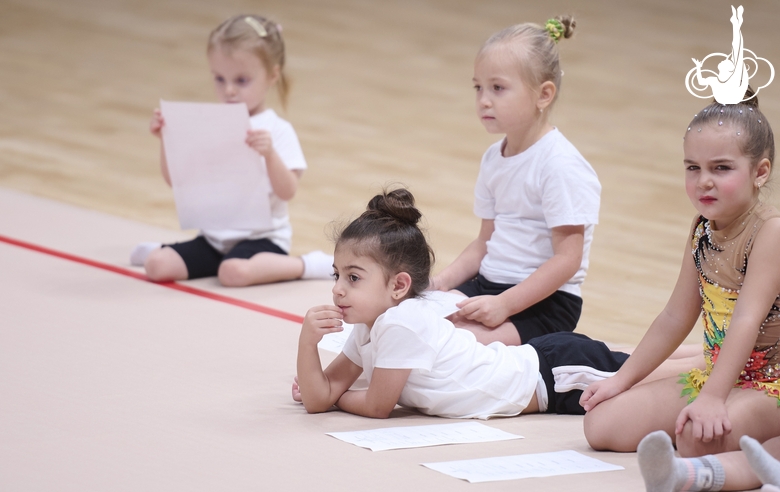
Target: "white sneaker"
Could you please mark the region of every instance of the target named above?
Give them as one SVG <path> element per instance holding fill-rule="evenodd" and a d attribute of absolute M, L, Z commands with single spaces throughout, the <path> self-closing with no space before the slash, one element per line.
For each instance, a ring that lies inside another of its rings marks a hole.
<path fill-rule="evenodd" d="M 150 253 L 152 251 L 161 247 L 163 243 L 155 242 L 144 242 L 139 244 L 135 247 L 131 253 L 130 257 L 130 261 L 131 265 L 136 266 L 144 266 L 146 259 Z"/>
<path fill-rule="evenodd" d="M 304 263 L 304 271 L 301 277 L 303 279 L 333 279 L 333 265 L 334 257 L 325 253 L 322 251 L 316 250 L 301 256 Z"/>

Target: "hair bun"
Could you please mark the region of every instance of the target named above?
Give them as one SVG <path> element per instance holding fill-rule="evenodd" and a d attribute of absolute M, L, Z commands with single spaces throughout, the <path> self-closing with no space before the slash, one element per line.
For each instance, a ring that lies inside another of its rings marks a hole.
<path fill-rule="evenodd" d="M 758 97 L 756 93 L 749 84 L 743 97 L 743 101 L 739 104 L 741 104 L 759 109 Z"/>
<path fill-rule="evenodd" d="M 559 21 L 564 27 L 563 38 L 569 39 L 574 35 L 574 31 L 576 27 L 576 21 L 572 15 L 564 15 L 556 16 L 555 19 Z"/>
<path fill-rule="evenodd" d="M 406 189 L 402 188 L 390 191 L 385 191 L 381 194 L 375 196 L 368 204 L 367 210 L 391 217 L 396 220 L 402 223 L 414 226 L 418 223 L 422 215 L 414 205 L 415 203 L 413 195 Z"/>

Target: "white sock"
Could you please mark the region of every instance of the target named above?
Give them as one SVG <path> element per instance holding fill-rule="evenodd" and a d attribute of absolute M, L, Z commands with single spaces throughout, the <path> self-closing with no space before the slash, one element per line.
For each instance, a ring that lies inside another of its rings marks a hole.
<path fill-rule="evenodd" d="M 777 487 L 780 486 L 780 462 L 771 456 L 756 440 L 745 435 L 740 438 L 740 446 L 747 457 L 749 464 L 763 484 Z"/>
<path fill-rule="evenodd" d="M 643 438 L 638 447 L 638 459 L 641 472 L 648 492 L 708 491 L 717 491 L 721 490 L 725 481 L 725 472 L 721 464 L 714 456 L 710 455 L 699 458 L 684 459 L 675 457 L 671 439 L 665 431 L 656 431 Z"/>
<path fill-rule="evenodd" d="M 135 247 L 131 253 L 130 257 L 130 261 L 131 265 L 136 266 L 144 266 L 146 258 L 147 258 L 151 251 L 159 248 L 163 245 L 158 242 L 144 242 L 139 244 Z"/>
<path fill-rule="evenodd" d="M 333 279 L 333 263 L 334 259 L 332 255 L 330 255 L 318 250 L 300 256 L 304 263 L 304 271 L 301 277 L 303 279 Z"/>

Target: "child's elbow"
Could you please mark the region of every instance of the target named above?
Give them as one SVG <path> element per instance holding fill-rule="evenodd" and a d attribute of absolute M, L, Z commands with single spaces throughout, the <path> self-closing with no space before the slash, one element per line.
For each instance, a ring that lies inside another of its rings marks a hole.
<path fill-rule="evenodd" d="M 330 409 L 333 405 L 328 405 L 323 403 L 307 401 L 305 398 L 302 402 L 307 413 L 312 414 L 323 413 Z"/>
<path fill-rule="evenodd" d="M 366 409 L 366 416 L 371 418 L 380 419 L 385 419 L 389 418 L 392 412 L 396 405 L 392 405 L 392 406 L 388 408 L 385 406 L 371 406 Z"/>

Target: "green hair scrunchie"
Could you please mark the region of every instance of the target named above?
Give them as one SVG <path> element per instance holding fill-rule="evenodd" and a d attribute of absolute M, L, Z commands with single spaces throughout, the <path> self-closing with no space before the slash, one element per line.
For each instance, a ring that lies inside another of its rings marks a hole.
<path fill-rule="evenodd" d="M 559 20 L 553 18 L 548 20 L 545 25 L 545 28 L 555 43 L 559 41 L 565 32 L 565 28 Z"/>

